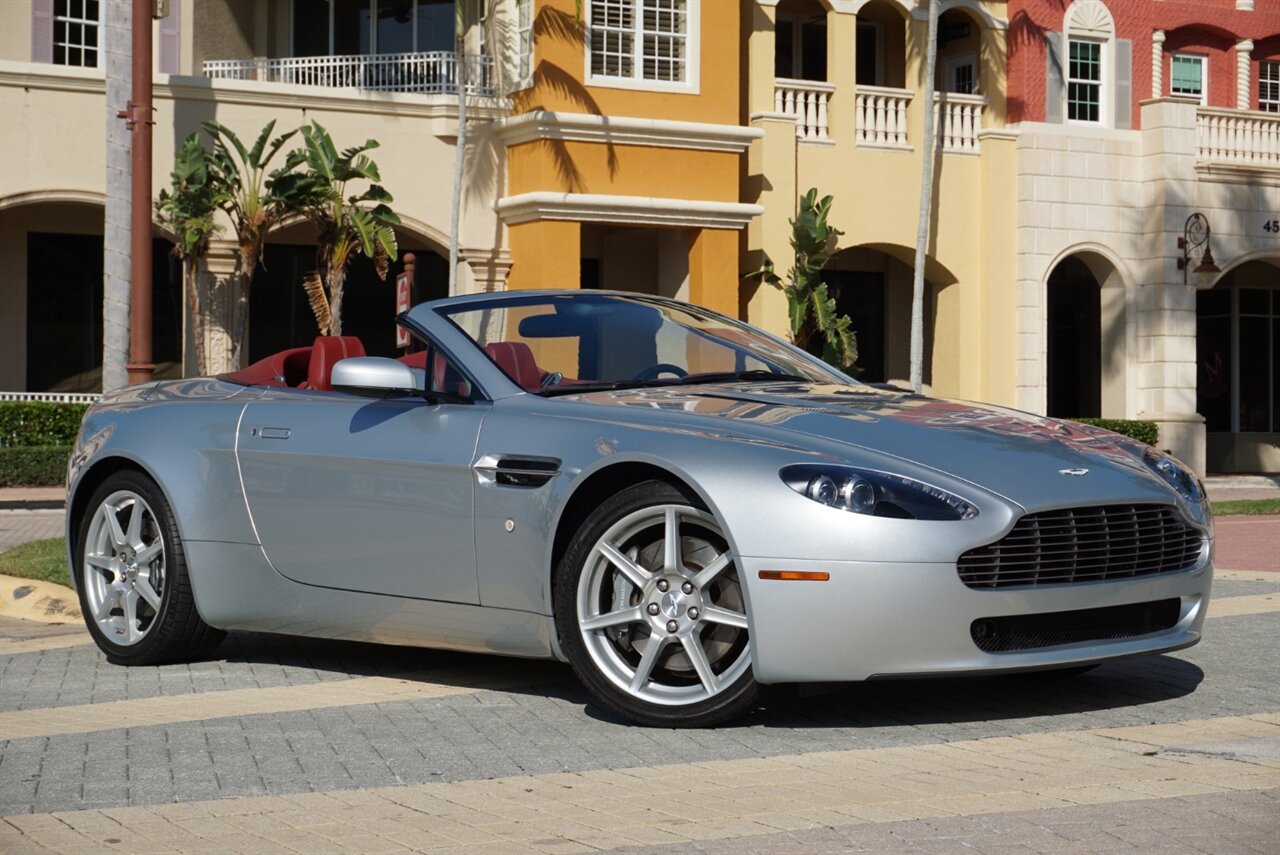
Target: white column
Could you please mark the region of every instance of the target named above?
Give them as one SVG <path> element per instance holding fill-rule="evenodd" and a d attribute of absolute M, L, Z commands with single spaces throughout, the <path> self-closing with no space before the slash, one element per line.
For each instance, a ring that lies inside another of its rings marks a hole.
<path fill-rule="evenodd" d="M 1238 42 L 1235 48 L 1237 53 L 1237 109 L 1244 110 L 1250 109 L 1252 89 L 1251 84 L 1251 53 L 1255 44 L 1250 40 L 1246 39 Z"/>
<path fill-rule="evenodd" d="M 1151 95 L 1153 99 L 1161 98 L 1163 94 L 1163 46 L 1166 36 L 1164 30 L 1154 30 L 1152 38 L 1152 73 L 1151 78 L 1152 82 Z"/>

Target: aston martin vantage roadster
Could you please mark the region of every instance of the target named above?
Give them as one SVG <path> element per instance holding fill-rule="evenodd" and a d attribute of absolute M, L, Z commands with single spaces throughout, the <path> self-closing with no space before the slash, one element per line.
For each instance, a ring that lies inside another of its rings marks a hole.
<path fill-rule="evenodd" d="M 111 662 L 139 666 L 209 656 L 226 630 L 249 630 L 566 660 L 598 704 L 631 721 L 660 726 L 707 726 L 739 716 L 754 706 L 759 684 L 1087 669 L 1112 658 L 1173 651 L 1198 642 L 1211 588 L 1212 519 L 1201 483 L 1166 453 L 1100 429 L 1004 409 L 862 384 L 779 338 L 714 312 L 672 300 L 627 293 L 547 291 L 468 296 L 420 304 L 398 319 L 413 341 L 400 358 L 367 356 L 358 338 L 326 335 L 222 377 L 143 384 L 105 396 L 87 412 L 69 468 L 67 531 L 71 566 L 89 631 Z"/>

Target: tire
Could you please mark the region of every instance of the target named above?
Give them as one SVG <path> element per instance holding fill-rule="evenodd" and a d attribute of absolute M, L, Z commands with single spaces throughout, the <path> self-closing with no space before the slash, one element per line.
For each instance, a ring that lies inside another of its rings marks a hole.
<path fill-rule="evenodd" d="M 554 577 L 554 613 L 562 648 L 587 691 L 604 706 L 634 723 L 664 727 L 705 727 L 737 718 L 754 706 L 759 691 L 750 666 L 750 642 L 741 583 L 728 541 L 717 521 L 693 494 L 661 481 L 649 481 L 621 490 L 592 512 L 577 531 Z M 668 550 L 671 530 L 678 531 L 679 550 Z"/>
<path fill-rule="evenodd" d="M 153 665 L 204 658 L 216 648 L 226 634 L 205 624 L 196 609 L 182 542 L 172 511 L 160 488 L 149 477 L 134 471 L 122 471 L 109 476 L 93 494 L 77 534 L 74 568 L 81 609 L 91 636 L 112 663 L 126 665 Z"/>

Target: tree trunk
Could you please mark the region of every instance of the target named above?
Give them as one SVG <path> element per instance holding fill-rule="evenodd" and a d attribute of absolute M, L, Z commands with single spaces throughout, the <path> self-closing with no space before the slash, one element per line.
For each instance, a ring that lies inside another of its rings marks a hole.
<path fill-rule="evenodd" d="M 128 385 L 126 367 L 130 352 L 130 192 L 131 186 L 130 133 L 117 113 L 125 109 L 131 95 L 131 32 L 132 10 L 130 0 L 109 0 L 101 5 L 103 47 L 102 60 L 105 68 L 106 92 L 106 184 L 103 295 L 102 315 L 103 325 L 103 360 L 102 391 L 109 391 Z"/>
<path fill-rule="evenodd" d="M 924 131 L 922 145 L 922 171 L 919 215 L 914 268 L 910 355 L 910 380 L 913 391 L 920 394 L 923 386 L 923 327 L 924 279 L 932 202 L 933 171 L 935 152 L 935 130 L 934 126 L 935 94 L 934 82 L 937 53 L 937 35 L 940 0 L 929 0 L 928 32 L 924 87 Z"/>
<path fill-rule="evenodd" d="M 236 369 L 241 369 L 245 367 L 244 347 L 249 313 L 249 289 L 252 275 L 239 272 L 231 278 L 235 288 L 234 301 L 232 312 L 232 362 Z"/>
<path fill-rule="evenodd" d="M 467 70 L 465 50 L 465 31 L 462 26 L 463 21 L 462 8 L 463 0 L 457 0 L 459 5 L 455 24 L 456 32 L 455 39 L 458 97 L 458 121 L 451 207 L 450 255 L 449 264 L 448 294 L 453 297 L 457 292 L 457 277 L 459 261 L 459 227 L 466 140 L 466 98 Z"/>
<path fill-rule="evenodd" d="M 200 272 L 199 258 L 186 257 L 182 259 L 188 302 L 196 361 L 196 371 L 198 376 L 206 376 L 210 373 L 206 353 L 204 331 L 204 319 L 201 308 L 198 288 Z"/>
<path fill-rule="evenodd" d="M 342 335 L 342 321 L 341 317 L 343 293 L 345 282 L 346 267 L 338 267 L 329 269 L 328 293 L 331 317 L 328 335 L 337 336 Z"/>

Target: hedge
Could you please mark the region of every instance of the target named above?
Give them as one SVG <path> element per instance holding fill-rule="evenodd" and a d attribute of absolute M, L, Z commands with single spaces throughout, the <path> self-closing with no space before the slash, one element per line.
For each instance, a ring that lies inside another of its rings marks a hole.
<path fill-rule="evenodd" d="M 82 418 L 89 405 L 46 402 L 0 402 L 0 448 L 74 446 Z"/>
<path fill-rule="evenodd" d="M 1099 427 L 1123 435 L 1152 446 L 1156 445 L 1158 441 L 1158 428 L 1155 422 L 1142 420 L 1111 419 L 1097 418 L 1075 418 L 1074 422 Z"/>
<path fill-rule="evenodd" d="M 65 483 L 68 461 L 72 450 L 72 446 L 46 446 L 42 447 L 0 447 L 0 487 L 31 486 L 60 486 Z"/>

